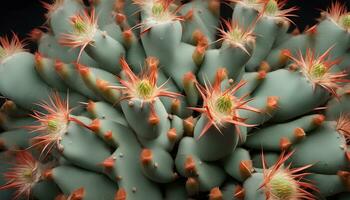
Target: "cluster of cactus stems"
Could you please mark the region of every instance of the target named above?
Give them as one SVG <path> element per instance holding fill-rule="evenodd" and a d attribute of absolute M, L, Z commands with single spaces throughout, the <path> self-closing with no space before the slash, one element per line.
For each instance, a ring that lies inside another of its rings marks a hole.
<path fill-rule="evenodd" d="M 0 39 L 0 93 L 7 99 L 0 109 L 0 124 L 4 132 L 0 133 L 0 199 L 77 200 L 174 200 L 199 199 L 222 200 L 277 200 L 350 199 L 350 25 L 350 13 L 340 1 L 333 2 L 327 10 L 321 12 L 318 24 L 303 31 L 289 31 L 297 8 L 284 8 L 288 0 L 195 0 L 183 2 L 174 0 L 91 0 L 87 3 L 80 0 L 56 0 L 50 4 L 45 3 L 47 21 L 44 26 L 31 32 L 28 37 L 39 46 L 35 55 L 25 50 L 25 44 L 14 34 L 11 39 L 5 36 Z M 232 8 L 232 19 L 220 20 L 220 7 L 224 3 Z"/>

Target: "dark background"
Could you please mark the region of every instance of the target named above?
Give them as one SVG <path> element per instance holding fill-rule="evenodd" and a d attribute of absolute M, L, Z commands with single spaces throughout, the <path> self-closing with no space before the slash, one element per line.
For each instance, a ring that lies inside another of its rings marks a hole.
<path fill-rule="evenodd" d="M 18 34 L 21 39 L 25 38 L 30 31 L 31 30 L 36 27 L 43 25 L 45 21 L 44 15 L 46 11 L 43 7 L 41 2 L 53 2 L 50 0 L 1 0 L 0 9 L 0 36 L 9 35 L 9 36 L 14 32 Z M 319 16 L 320 10 L 325 10 L 336 0 L 289 0 L 286 7 L 298 6 L 299 10 L 294 13 L 300 17 L 292 18 L 292 19 L 298 27 L 299 29 L 303 30 L 306 26 L 315 24 L 317 22 L 316 20 Z M 230 17 L 232 11 L 229 7 L 224 5 L 222 8 L 222 13 L 224 18 Z M 350 0 L 337 0 L 347 4 L 348 8 L 350 8 Z M 29 47 L 33 52 L 36 45 L 29 45 L 28 49 Z M 0 98 L 0 106 L 2 101 L 2 98 Z"/>
<path fill-rule="evenodd" d="M 26 37 L 26 34 L 32 29 L 41 25 L 46 21 L 44 16 L 45 10 L 41 4 L 42 1 L 47 2 L 52 2 L 49 0 L 1 0 L 0 13 L 0 36 L 7 35 L 11 34 L 11 31 L 15 32 L 19 34 L 20 38 Z M 292 19 L 302 30 L 306 25 L 311 25 L 315 23 L 315 19 L 319 16 L 319 9 L 324 10 L 335 0 L 288 0 L 287 7 L 295 6 L 299 7 L 299 11 L 295 12 L 299 17 Z M 222 9 L 224 16 L 230 16 L 231 10 L 224 6 Z M 338 1 L 346 3 L 350 9 L 350 0 L 338 0 Z"/>

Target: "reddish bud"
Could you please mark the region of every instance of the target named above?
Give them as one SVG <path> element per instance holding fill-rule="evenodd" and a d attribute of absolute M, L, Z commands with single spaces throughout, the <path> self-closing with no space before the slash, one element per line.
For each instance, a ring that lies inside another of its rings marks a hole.
<path fill-rule="evenodd" d="M 250 177 L 252 173 L 254 170 L 253 165 L 251 160 L 242 160 L 240 163 L 239 167 L 240 173 L 242 177 L 246 178 Z"/>
<path fill-rule="evenodd" d="M 276 110 L 278 107 L 278 103 L 279 97 L 275 96 L 269 96 L 267 99 L 267 108 L 271 110 Z"/>
<path fill-rule="evenodd" d="M 121 13 L 117 13 L 115 17 L 116 23 L 119 25 L 125 22 L 126 18 L 126 16 L 125 15 Z"/>
<path fill-rule="evenodd" d="M 220 0 L 209 0 L 208 7 L 211 12 L 216 15 L 219 15 L 220 9 Z"/>
<path fill-rule="evenodd" d="M 119 188 L 117 192 L 116 193 L 114 200 L 126 200 L 127 198 L 127 193 L 125 189 L 123 188 Z"/>
<path fill-rule="evenodd" d="M 49 169 L 43 172 L 43 178 L 46 180 L 53 180 L 53 173 L 52 169 Z"/>
<path fill-rule="evenodd" d="M 192 73 L 194 72 L 188 72 L 184 74 L 183 79 L 183 83 L 185 87 L 191 86 L 190 85 L 195 83 L 196 82 L 196 78 L 194 74 Z"/>
<path fill-rule="evenodd" d="M 291 34 L 295 36 L 300 34 L 300 30 L 297 28 L 295 28 L 292 32 Z"/>
<path fill-rule="evenodd" d="M 67 200 L 67 197 L 62 194 L 61 194 L 57 196 L 56 196 L 54 200 Z"/>
<path fill-rule="evenodd" d="M 84 188 L 80 188 L 76 190 L 71 194 L 69 199 L 72 200 L 83 200 L 85 195 L 85 190 Z"/>
<path fill-rule="evenodd" d="M 258 73 L 258 77 L 257 78 L 258 80 L 262 80 L 266 78 L 267 72 L 263 70 L 260 70 Z"/>
<path fill-rule="evenodd" d="M 191 195 L 189 196 L 197 194 L 199 191 L 199 183 L 195 178 L 191 177 L 189 177 L 186 182 L 186 188 L 188 195 Z"/>
<path fill-rule="evenodd" d="M 88 126 L 90 130 L 96 133 L 100 130 L 100 120 L 98 119 L 94 119 L 89 126 Z"/>
<path fill-rule="evenodd" d="M 32 30 L 29 34 L 29 39 L 34 42 L 38 42 L 42 37 L 44 33 L 39 29 L 36 28 Z"/>
<path fill-rule="evenodd" d="M 219 68 L 216 72 L 214 85 L 220 84 L 222 81 L 228 77 L 228 73 L 226 68 Z"/>
<path fill-rule="evenodd" d="M 183 121 L 184 131 L 185 132 L 187 136 L 193 136 L 194 127 L 195 119 L 191 116 L 187 118 Z"/>
<path fill-rule="evenodd" d="M 196 172 L 196 164 L 192 157 L 193 156 L 188 156 L 186 159 L 184 169 L 185 167 L 185 172 L 189 174 L 197 173 Z"/>
<path fill-rule="evenodd" d="M 171 108 L 171 112 L 174 113 L 178 113 L 179 109 L 180 111 L 180 104 L 181 106 L 180 102 L 181 103 L 179 99 L 173 99 L 172 101 Z"/>
<path fill-rule="evenodd" d="M 345 154 L 346 159 L 349 161 L 350 161 L 350 152 L 348 151 L 346 151 Z"/>
<path fill-rule="evenodd" d="M 95 108 L 95 102 L 94 102 L 90 100 L 89 100 L 87 104 L 86 105 L 86 110 L 91 113 L 93 113 Z"/>
<path fill-rule="evenodd" d="M 313 36 L 317 33 L 317 26 L 315 26 L 317 25 L 313 26 L 305 31 L 308 35 Z"/>
<path fill-rule="evenodd" d="M 56 60 L 55 63 L 55 70 L 58 72 L 62 72 L 64 65 L 64 63 L 59 60 Z"/>
<path fill-rule="evenodd" d="M 214 188 L 210 190 L 209 196 L 209 200 L 223 200 L 223 196 L 221 190 L 220 191 L 219 187 L 214 187 Z"/>
<path fill-rule="evenodd" d="M 294 129 L 294 135 L 297 140 L 299 140 L 303 139 L 306 135 L 305 131 L 301 128 L 299 127 L 298 127 Z"/>
<path fill-rule="evenodd" d="M 97 88 L 103 92 L 105 92 L 110 89 L 109 87 L 109 83 L 107 81 L 100 79 L 96 79 L 96 84 Z"/>
<path fill-rule="evenodd" d="M 203 61 L 206 49 L 207 49 L 207 46 L 203 45 L 200 43 L 198 43 L 192 55 L 192 58 L 195 64 L 197 65 L 201 65 Z"/>
<path fill-rule="evenodd" d="M 151 112 L 149 117 L 148 121 L 150 125 L 154 126 L 158 124 L 159 124 L 160 119 L 159 118 L 156 114 L 157 113 Z"/>
<path fill-rule="evenodd" d="M 90 71 L 89 67 L 83 65 L 78 63 L 75 63 L 76 68 L 82 77 L 84 78 L 88 76 L 89 76 L 90 72 Z"/>
<path fill-rule="evenodd" d="M 279 59 L 279 63 L 283 65 L 286 64 L 292 54 L 291 53 L 289 49 L 282 49 L 280 53 Z"/>
<path fill-rule="evenodd" d="M 320 126 L 325 120 L 325 116 L 323 115 L 317 115 L 317 116 L 313 118 L 313 124 L 317 126 Z"/>
<path fill-rule="evenodd" d="M 105 169 L 109 169 L 108 170 L 113 168 L 115 163 L 115 161 L 112 157 L 108 157 L 110 158 L 106 158 L 102 163 L 102 165 Z"/>
<path fill-rule="evenodd" d="M 34 56 L 35 62 L 35 66 L 37 70 L 42 70 L 43 66 L 43 55 L 42 57 L 41 53 L 37 52 L 35 52 Z"/>
<path fill-rule="evenodd" d="M 184 16 L 184 20 L 189 21 L 193 19 L 193 11 L 194 13 L 193 9 L 189 10 Z"/>
<path fill-rule="evenodd" d="M 140 158 L 142 165 L 150 165 L 152 162 L 153 158 L 153 154 L 151 150 L 149 149 L 143 149 L 141 153 Z"/>
<path fill-rule="evenodd" d="M 112 131 L 108 131 L 104 133 L 104 138 L 107 140 L 112 140 L 113 139 L 113 135 Z"/>
<path fill-rule="evenodd" d="M 8 113 L 16 109 L 16 105 L 13 101 L 9 100 L 6 100 L 1 107 L 1 111 L 7 113 Z"/>
<path fill-rule="evenodd" d="M 127 44 L 131 44 L 133 39 L 133 32 L 129 29 L 124 31 L 123 31 L 122 35 L 125 43 Z"/>
<path fill-rule="evenodd" d="M 159 59 L 158 59 L 155 57 L 150 56 L 146 58 L 146 63 L 150 70 L 151 69 L 157 69 L 159 64 Z"/>
<path fill-rule="evenodd" d="M 337 174 L 339 176 L 343 183 L 345 185 L 348 190 L 350 190 L 350 172 L 346 171 L 338 171 Z"/>
<path fill-rule="evenodd" d="M 292 144 L 288 138 L 284 137 L 283 136 L 280 140 L 280 148 L 283 152 L 283 150 L 288 150 Z"/>
<path fill-rule="evenodd" d="M 237 199 L 243 200 L 245 196 L 245 191 L 243 187 L 239 185 L 237 185 L 235 189 L 234 197 Z"/>
<path fill-rule="evenodd" d="M 271 68 L 268 62 L 267 61 L 263 61 L 260 63 L 259 70 L 267 72 L 271 70 Z"/>
<path fill-rule="evenodd" d="M 114 10 L 117 12 L 123 12 L 125 5 L 125 0 L 117 0 L 115 1 Z"/>
<path fill-rule="evenodd" d="M 172 128 L 167 132 L 167 136 L 169 140 L 169 141 L 173 142 L 176 141 L 177 137 L 176 128 Z"/>

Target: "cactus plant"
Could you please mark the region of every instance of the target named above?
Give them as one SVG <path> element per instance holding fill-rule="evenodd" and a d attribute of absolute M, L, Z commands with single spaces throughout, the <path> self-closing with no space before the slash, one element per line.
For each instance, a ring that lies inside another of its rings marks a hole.
<path fill-rule="evenodd" d="M 0 199 L 77 200 L 127 200 L 164 199 L 257 200 L 348 199 L 350 195 L 350 81 L 349 77 L 350 13 L 342 3 L 334 2 L 329 9 L 322 12 L 318 24 L 301 33 L 289 32 L 296 7 L 285 8 L 286 0 L 231 0 L 225 1 L 233 10 L 231 20 L 220 20 L 220 0 L 194 0 L 187 2 L 172 0 L 91 0 L 87 3 L 80 0 L 55 0 L 51 4 L 43 3 L 47 11 L 45 29 L 33 29 L 29 38 L 38 45 L 37 52 L 31 53 L 26 50 L 23 42 L 14 34 L 11 39 L 6 36 L 0 38 L 0 92 L 7 99 L 0 109 L 0 125 L 4 131 L 0 135 Z"/>

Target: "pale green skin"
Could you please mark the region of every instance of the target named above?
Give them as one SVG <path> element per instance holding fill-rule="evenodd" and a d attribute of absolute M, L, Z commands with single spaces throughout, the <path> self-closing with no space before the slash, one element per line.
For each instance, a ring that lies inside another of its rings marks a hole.
<path fill-rule="evenodd" d="M 317 34 L 315 40 L 315 44 L 314 49 L 316 50 L 316 54 L 320 55 L 331 47 L 333 47 L 331 52 L 330 54 L 334 60 L 335 59 L 341 57 L 344 55 L 350 43 L 350 37 L 349 35 L 343 28 L 336 24 L 330 19 L 326 19 L 319 24 L 317 28 Z"/>
<path fill-rule="evenodd" d="M 263 181 L 263 174 L 261 173 L 255 173 L 245 181 L 243 186 L 245 190 L 245 199 L 248 200 L 264 200 L 266 199 L 265 192 L 262 190 L 264 189 L 259 189 L 260 186 Z"/>
<path fill-rule="evenodd" d="M 61 33 L 65 33 L 67 34 L 72 32 L 72 27 L 70 23 L 70 20 L 72 16 L 76 15 L 76 13 L 82 13 L 84 10 L 84 4 L 83 6 L 80 2 L 73 0 L 64 0 L 63 5 L 58 9 L 53 12 L 49 17 L 49 22 L 51 26 L 56 39 L 58 39 L 61 37 Z"/>
<path fill-rule="evenodd" d="M 248 151 L 242 148 L 236 148 L 229 156 L 224 159 L 223 160 L 223 165 L 226 172 L 232 177 L 236 180 L 237 180 L 243 183 L 246 178 L 245 176 L 244 178 L 240 172 L 240 162 L 244 160 L 246 161 L 251 159 Z"/>
<path fill-rule="evenodd" d="M 345 114 L 350 112 L 350 95 L 343 95 L 339 100 L 335 98 L 334 98 L 328 102 L 327 107 L 326 113 L 327 119 L 334 120 L 338 119 L 342 114 Z"/>
<path fill-rule="evenodd" d="M 245 145 L 252 149 L 260 149 L 263 145 L 264 150 L 271 151 L 280 151 L 280 142 L 281 138 L 287 138 L 293 144 L 298 143 L 298 138 L 295 137 L 294 132 L 296 128 L 302 128 L 305 132 L 307 134 L 318 127 L 313 123 L 314 118 L 319 117 L 316 115 L 308 115 L 290 122 L 277 124 L 278 125 L 269 126 L 265 128 L 255 131 L 251 132 Z"/>
<path fill-rule="evenodd" d="M 339 176 L 335 174 L 335 175 L 318 174 L 314 173 L 316 174 L 312 174 L 306 177 L 309 180 L 315 183 L 315 186 L 320 189 L 321 193 L 317 195 L 321 198 L 324 197 L 328 197 L 342 192 L 346 192 L 347 190 Z"/>
<path fill-rule="evenodd" d="M 98 172 L 102 173 L 104 170 L 101 164 L 104 160 L 110 156 L 110 152 L 111 150 L 106 143 L 105 143 L 89 130 L 85 128 L 80 126 L 73 122 L 70 122 L 68 126 L 66 134 L 62 138 L 61 145 L 63 146 L 63 150 L 62 154 L 65 158 L 69 160 L 74 164 L 78 166 L 91 171 Z M 86 124 L 92 123 L 90 119 L 82 117 L 77 118 Z"/>
<path fill-rule="evenodd" d="M 209 43 L 215 41 L 215 37 L 216 31 L 211 27 L 217 27 L 218 25 L 218 20 L 219 16 L 216 15 L 209 10 L 207 6 L 208 6 L 208 1 L 202 0 L 194 0 L 184 5 L 180 12 L 184 16 L 189 10 L 193 9 L 193 19 L 185 22 L 184 25 L 185 32 L 183 32 L 182 41 L 188 43 L 193 44 L 192 38 L 192 34 L 195 30 L 199 30 L 208 36 Z"/>
<path fill-rule="evenodd" d="M 57 59 L 68 63 L 75 62 L 79 54 L 80 49 L 79 48 L 73 49 L 72 48 L 60 45 L 56 39 L 53 35 L 49 33 L 45 33 L 40 39 L 38 47 L 39 52 L 43 54 L 45 56 L 53 59 Z M 98 67 L 98 65 L 96 61 L 95 61 L 84 52 L 83 52 L 80 59 L 80 63 L 93 67 Z"/>
<path fill-rule="evenodd" d="M 53 89 L 48 86 L 43 82 L 40 79 L 34 67 L 34 56 L 31 54 L 26 52 L 22 52 L 14 55 L 3 60 L 0 66 L 0 92 L 7 97 L 13 100 L 21 107 L 31 110 L 35 109 L 40 109 L 40 107 L 34 105 L 41 101 L 47 101 Z M 70 93 L 70 102 L 72 106 L 76 106 L 78 102 L 82 102 L 87 98 L 75 93 Z M 67 94 L 63 93 L 59 94 L 64 97 Z M 12 78 L 16 76 L 16 79 Z"/>
<path fill-rule="evenodd" d="M 194 137 L 196 142 L 195 147 L 199 157 L 201 160 L 208 161 L 216 161 L 221 159 L 227 156 L 234 150 L 238 143 L 239 137 L 235 130 L 234 126 L 230 124 L 225 125 L 228 126 L 220 131 L 221 133 L 213 126 L 207 130 L 203 136 L 199 137 L 204 127 L 209 119 L 203 114 L 199 119 L 194 130 Z"/>
<path fill-rule="evenodd" d="M 63 99 L 69 91 L 70 107 L 77 107 L 72 114 L 88 125 L 95 117 L 100 120 L 99 130 L 95 133 L 73 122 L 69 122 L 67 132 L 59 143 L 63 146 L 63 152 L 53 151 L 59 163 L 53 169 L 53 182 L 39 182 L 33 188 L 32 195 L 40 200 L 52 199 L 61 192 L 67 196 L 80 187 L 84 187 L 86 192 L 84 200 L 113 199 L 118 187 L 126 190 L 128 200 L 160 199 L 179 200 L 198 197 L 189 195 L 194 191 L 186 191 L 186 178 L 196 178 L 199 183 L 198 190 L 205 196 L 213 187 L 220 187 L 224 199 L 234 199 L 232 195 L 240 183 L 246 191 L 246 200 L 266 200 L 263 190 L 257 190 L 262 181 L 261 149 L 269 167 L 276 163 L 280 152 L 279 139 L 286 136 L 293 144 L 290 150 L 296 150 L 290 160 L 293 168 L 314 164 L 307 172 L 316 173 L 306 178 L 316 181 L 316 186 L 320 189 L 319 200 L 336 195 L 341 200 L 349 198 L 345 186 L 336 173 L 340 170 L 349 170 L 344 151 L 339 146 L 344 144 L 339 134 L 331 124 L 344 112 L 349 112 L 349 96 L 342 96 L 338 102 L 326 91 L 318 86 L 314 89 L 309 81 L 298 72 L 287 71 L 290 62 L 280 64 L 280 54 L 283 49 L 288 49 L 294 57 L 300 50 L 303 54 L 309 47 L 319 55 L 335 44 L 330 54 L 332 59 L 344 58 L 344 62 L 335 67 L 334 71 L 349 69 L 350 57 L 345 53 L 350 45 L 350 35 L 328 18 L 317 25 L 315 36 L 305 33 L 295 36 L 287 32 L 288 26 L 278 26 L 273 18 L 264 17 L 253 30 L 257 37 L 255 45 L 245 44 L 249 55 L 241 49 L 225 44 L 213 43 L 220 18 L 207 9 L 208 1 L 195 0 L 184 5 L 181 15 L 194 8 L 194 20 L 184 22 L 172 21 L 156 24 L 148 31 L 140 35 L 144 28 L 131 30 L 135 36 L 129 44 L 123 37 L 122 28 L 115 24 L 112 12 L 114 0 L 101 0 L 96 9 L 98 27 L 95 35 L 82 53 L 79 63 L 88 66 L 91 72 L 87 82 L 82 78 L 72 63 L 76 61 L 81 48 L 71 49 L 58 43 L 61 33 L 69 33 L 73 30 L 68 20 L 76 11 L 80 12 L 85 8 L 74 0 L 65 0 L 64 6 L 51 16 L 49 25 L 52 32 L 43 34 L 39 41 L 39 51 L 43 56 L 43 72 L 35 68 L 34 54 L 20 52 L 3 59 L 0 64 L 0 93 L 15 102 L 19 110 L 14 113 L 8 113 L 8 121 L 0 124 L 7 131 L 0 134 L 8 149 L 26 148 L 30 145 L 28 140 L 36 135 L 15 128 L 34 122 L 26 117 L 33 109 L 43 111 L 34 104 L 46 99 L 56 90 Z M 267 97 L 279 96 L 278 109 L 260 113 L 239 110 L 240 117 L 247 118 L 246 123 L 260 125 L 253 128 L 240 127 L 242 136 L 240 141 L 232 124 L 221 128 L 223 135 L 212 126 L 202 138 L 198 138 L 207 120 L 205 116 L 192 111 L 188 107 L 202 107 L 202 100 L 193 81 L 188 88 L 184 88 L 183 77 L 188 72 L 192 72 L 200 83 L 204 82 L 206 76 L 212 84 L 217 68 L 226 67 L 229 76 L 221 83 L 222 90 L 228 87 L 232 80 L 236 83 L 242 79 L 249 82 L 235 94 L 238 98 L 248 93 L 254 99 L 247 104 L 264 112 L 267 108 Z M 119 64 L 120 58 L 125 57 L 135 74 L 140 73 L 146 56 L 155 56 L 160 60 L 157 86 L 169 80 L 165 86 L 170 91 L 185 94 L 180 100 L 180 110 L 171 111 L 172 98 L 162 97 L 154 102 L 155 110 L 160 120 L 158 125 L 153 127 L 147 122 L 150 112 L 150 102 L 141 107 L 139 100 L 134 100 L 134 107 L 130 107 L 125 99 L 119 102 L 121 91 L 113 90 L 117 96 L 112 100 L 107 98 L 103 92 L 97 89 L 96 79 L 103 79 L 115 86 L 121 86 L 115 75 L 125 79 Z M 209 45 L 202 63 L 194 63 L 192 56 L 196 47 L 192 38 L 192 32 L 198 28 L 208 37 Z M 258 14 L 255 10 L 238 4 L 234 8 L 233 18 L 241 22 L 244 27 L 249 27 Z M 154 162 L 158 163 L 158 168 L 141 166 L 139 155 L 144 147 L 154 151 Z M 140 7 L 127 0 L 124 13 L 131 28 L 138 23 L 139 14 L 132 15 Z M 314 115 L 313 109 L 327 104 L 326 121 L 319 129 L 312 123 Z M 252 159 L 256 172 L 246 179 L 241 176 L 238 167 L 240 161 Z M 271 68 L 265 79 L 258 79 L 257 69 L 262 61 L 267 61 Z M 192 156 L 198 175 L 185 173 L 184 166 L 187 156 Z M 194 136 L 185 136 L 186 128 L 184 121 L 189 116 L 197 117 L 194 121 Z M 62 61 L 68 77 L 61 77 L 53 67 L 56 60 Z M 303 128 L 307 135 L 302 141 L 296 141 L 292 131 L 297 127 Z M 80 102 L 97 101 L 93 112 L 86 112 Z M 106 170 L 101 163 L 109 157 L 115 157 L 114 167 Z M 177 135 L 174 141 L 169 140 L 166 132 L 175 127 Z M 0 199 L 9 199 L 14 191 L 0 191 Z M 144 23 L 149 17 L 143 10 L 140 20 Z M 9 166 L 1 162 L 0 172 L 6 172 Z M 111 139 L 104 136 L 108 131 L 112 132 Z M 1 152 L 0 161 L 8 161 L 1 157 L 6 154 Z M 4 184 L 4 178 L 0 175 L 0 184 Z M 174 172 L 178 173 L 179 179 L 174 179 Z"/>
<path fill-rule="evenodd" d="M 148 119 L 151 113 L 150 106 L 152 105 L 148 102 L 144 102 L 142 108 L 140 99 L 131 100 L 135 104 L 132 106 L 130 106 L 127 100 L 121 102 L 121 106 L 124 113 L 126 119 L 138 136 L 138 137 L 146 139 L 154 139 L 162 134 L 166 134 L 170 127 L 170 122 L 168 118 L 168 115 L 164 107 L 159 99 L 155 101 L 153 105 L 155 110 L 155 112 L 158 117 L 160 121 L 159 124 L 153 126 L 153 125 L 149 124 Z"/>
<path fill-rule="evenodd" d="M 67 87 L 63 81 L 55 71 L 55 61 L 52 59 L 46 58 L 42 58 L 40 64 L 39 63 L 35 65 L 36 72 L 37 72 L 42 80 L 47 83 L 50 87 L 55 88 L 59 91 L 63 92 L 67 91 Z"/>
<path fill-rule="evenodd" d="M 174 167 L 174 162 L 170 154 L 166 151 L 160 148 L 153 148 L 155 149 L 151 149 L 152 153 L 152 162 L 149 164 L 145 165 L 141 164 L 141 168 L 144 175 L 151 180 L 157 183 L 168 183 L 172 182 L 175 178 L 173 169 Z"/>
<path fill-rule="evenodd" d="M 237 186 L 238 188 L 238 183 L 234 181 L 230 181 L 226 183 L 225 183 L 222 188 L 223 198 L 224 200 L 228 199 L 227 200 L 231 199 L 234 200 L 238 200 L 238 198 L 234 197 L 234 195 L 236 192 Z"/>
<path fill-rule="evenodd" d="M 246 51 L 238 47 L 235 47 L 228 42 L 225 42 L 220 49 L 208 50 L 206 53 L 204 62 L 202 64 L 200 69 L 198 73 L 198 77 L 201 83 L 203 84 L 207 82 L 213 83 L 215 79 L 216 71 L 221 68 L 225 68 L 228 74 L 228 78 L 238 81 L 241 79 L 242 72 L 244 71 L 244 66 L 247 62 L 251 55 L 249 55 L 252 51 L 252 44 L 246 44 L 242 45 L 246 48 L 247 53 Z"/>
<path fill-rule="evenodd" d="M 167 185 L 165 191 L 165 198 L 168 200 L 186 200 L 188 199 L 188 195 L 185 187 L 185 183 L 184 183 L 181 181 L 177 181 Z"/>
<path fill-rule="evenodd" d="M 320 106 L 324 103 L 330 98 L 330 94 L 324 89 L 316 85 L 314 90 L 311 83 L 302 75 L 298 71 L 294 72 L 289 71 L 285 69 L 279 69 L 281 70 L 274 71 L 268 74 L 266 78 L 259 87 L 259 89 L 252 95 L 257 97 L 266 96 L 275 96 L 279 97 L 278 102 L 278 109 L 276 113 L 273 117 L 273 122 L 282 122 L 300 116 L 309 112 L 313 109 Z M 295 98 L 297 94 L 298 98 Z"/>
<path fill-rule="evenodd" d="M 344 138 L 335 130 L 335 126 L 334 122 L 327 122 L 314 132 L 308 136 L 301 142 L 295 145 L 294 147 L 297 151 L 292 155 L 291 159 L 293 167 L 297 167 L 304 166 L 311 163 L 314 165 L 308 170 L 311 172 L 325 174 L 336 174 L 340 170 L 349 170 L 348 160 L 346 159 L 345 152 L 342 146 L 344 146 Z"/>
<path fill-rule="evenodd" d="M 194 160 L 196 167 L 198 176 L 197 176 L 199 184 L 199 191 L 209 191 L 210 189 L 223 183 L 225 179 L 225 173 L 222 168 L 218 166 L 213 163 L 201 161 L 199 157 L 198 158 L 198 153 L 195 146 L 195 139 L 188 137 L 184 137 L 181 141 L 179 145 L 178 151 L 175 160 L 176 169 L 181 176 L 188 177 L 192 176 L 186 173 L 184 169 L 186 158 L 191 155 Z"/>
<path fill-rule="evenodd" d="M 124 56 L 125 54 L 125 50 L 123 46 L 117 41 L 116 42 L 113 38 L 106 34 L 105 36 L 102 31 L 98 30 L 97 30 L 93 38 L 93 43 L 89 45 L 84 49 L 85 51 L 89 56 L 94 58 L 101 68 L 109 72 L 114 73 L 118 73 L 120 70 L 119 62 L 120 58 Z"/>
<path fill-rule="evenodd" d="M 85 195 L 84 199 L 90 200 L 99 199 L 97 198 L 113 199 L 115 193 L 117 189 L 116 184 L 101 174 L 93 172 L 72 166 L 68 165 L 63 165 L 53 169 L 53 178 L 55 182 L 59 187 L 65 194 L 69 194 L 78 189 L 79 188 L 84 187 L 85 191 Z"/>

